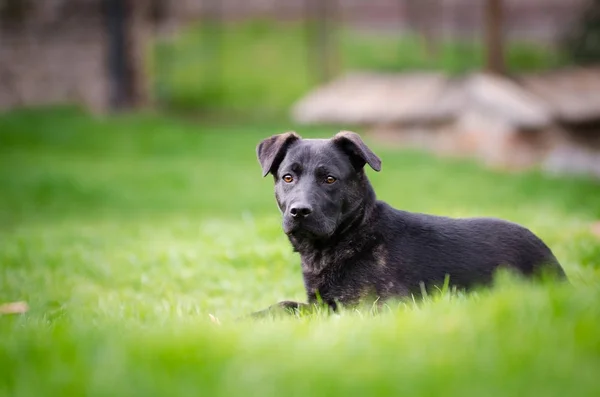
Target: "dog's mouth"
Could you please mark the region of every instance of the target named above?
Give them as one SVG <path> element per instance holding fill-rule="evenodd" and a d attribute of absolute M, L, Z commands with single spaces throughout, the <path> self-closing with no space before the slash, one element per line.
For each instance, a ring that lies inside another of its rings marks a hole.
<path fill-rule="evenodd" d="M 284 219 L 283 223 L 283 227 L 285 234 L 292 235 L 303 233 L 310 233 L 311 228 L 308 228 L 305 222 L 294 220 Z"/>
<path fill-rule="evenodd" d="M 283 229 L 285 234 L 298 238 L 303 238 L 314 239 L 325 238 L 330 237 L 332 233 L 327 231 L 322 225 L 316 224 L 312 221 L 302 220 L 300 221 L 292 219 L 285 219 L 283 223 Z"/>

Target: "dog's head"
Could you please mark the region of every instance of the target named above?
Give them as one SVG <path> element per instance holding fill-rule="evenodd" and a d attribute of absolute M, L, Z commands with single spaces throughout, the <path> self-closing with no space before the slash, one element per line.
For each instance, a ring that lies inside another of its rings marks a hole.
<path fill-rule="evenodd" d="M 275 196 L 282 215 L 284 232 L 289 235 L 320 239 L 331 237 L 342 224 L 364 207 L 365 202 L 372 191 L 364 172 L 364 165 L 369 164 L 376 172 L 381 170 L 381 160 L 367 147 L 358 134 L 343 130 L 331 139 L 303 139 L 294 132 L 290 132 L 270 137 L 262 141 L 257 147 L 257 154 L 264 176 L 271 173 L 275 180 Z"/>

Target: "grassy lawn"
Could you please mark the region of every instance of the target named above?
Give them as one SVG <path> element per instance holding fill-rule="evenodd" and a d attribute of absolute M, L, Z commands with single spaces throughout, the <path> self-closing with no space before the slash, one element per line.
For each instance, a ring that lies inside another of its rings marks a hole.
<path fill-rule="evenodd" d="M 276 23 L 264 21 L 251 21 L 226 25 L 222 30 L 215 30 L 209 25 L 193 25 L 167 40 L 160 40 L 154 48 L 152 75 L 158 79 L 157 94 L 171 108 L 182 110 L 211 110 L 224 108 L 246 114 L 259 112 L 270 115 L 281 113 L 319 82 L 309 50 L 305 26 L 298 23 Z M 376 32 L 364 32 L 340 28 L 331 37 L 337 73 L 351 70 L 406 71 L 441 71 L 451 74 L 460 74 L 478 69 L 484 65 L 484 52 L 478 38 L 473 41 L 439 41 L 436 55 L 430 56 L 424 51 L 422 40 L 415 36 Z M 512 42 L 507 44 L 506 61 L 510 72 L 518 72 L 548 69 L 565 63 L 563 56 L 546 48 L 526 43 Z"/>
<path fill-rule="evenodd" d="M 402 209 L 457 216 L 487 215 L 506 218 L 527 225 L 551 246 L 572 280 L 572 286 L 530 285 L 507 279 L 494 289 L 466 296 L 441 294 L 421 303 L 391 306 L 375 317 L 367 310 L 324 316 L 235 323 L 234 318 L 282 299 L 304 299 L 299 262 L 281 231 L 270 178 L 261 179 L 253 148 L 262 137 L 289 129 L 290 125 L 203 125 L 155 116 L 133 115 L 96 120 L 70 110 L 16 112 L 0 117 L 0 303 L 25 300 L 31 306 L 28 314 L 0 316 L 0 395 L 15 397 L 67 395 L 80 396 L 390 396 L 600 396 L 600 240 L 590 233 L 590 224 L 600 218 L 600 185 L 584 180 L 551 179 L 533 172 L 513 176 L 484 170 L 468 162 L 436 159 L 423 154 L 375 148 L 384 161 L 382 173 L 369 172 L 380 198 Z M 304 136 L 331 136 L 335 130 L 317 128 L 297 130 Z M 221 325 L 210 322 L 209 313 L 219 318 Z"/>

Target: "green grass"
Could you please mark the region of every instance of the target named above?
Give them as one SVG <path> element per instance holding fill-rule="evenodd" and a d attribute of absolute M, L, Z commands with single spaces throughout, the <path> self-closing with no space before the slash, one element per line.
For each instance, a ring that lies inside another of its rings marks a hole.
<path fill-rule="evenodd" d="M 212 25 L 195 25 L 178 33 L 176 37 L 156 42 L 152 75 L 157 78 L 157 95 L 166 105 L 179 110 L 206 110 L 225 109 L 246 114 L 259 112 L 265 115 L 278 115 L 287 111 L 290 105 L 319 83 L 314 67 L 309 61 L 309 51 L 305 26 L 297 23 L 277 23 L 262 21 L 225 24 L 222 30 L 215 30 Z M 333 57 L 339 72 L 352 70 L 407 71 L 439 70 L 451 74 L 461 74 L 484 66 L 484 54 L 480 41 L 440 41 L 436 55 L 430 56 L 423 49 L 422 41 L 415 36 L 375 32 L 363 32 L 340 28 L 333 35 Z M 516 72 L 548 69 L 564 63 L 563 57 L 547 48 L 525 43 L 514 42 L 507 45 L 506 59 L 509 71 Z"/>
<path fill-rule="evenodd" d="M 0 395 L 15 397 L 48 395 L 127 396 L 331 396 L 335 395 L 484 396 L 597 396 L 600 392 L 600 240 L 589 232 L 590 223 L 600 218 L 600 185 L 584 180 L 551 179 L 532 172 L 514 176 L 486 171 L 469 162 L 441 160 L 416 152 L 399 152 L 374 146 L 383 159 L 382 173 L 369 172 L 380 198 L 400 208 L 454 216 L 495 215 L 525 224 L 547 241 L 564 265 L 573 286 L 533 285 L 506 279 L 496 288 L 469 295 L 441 294 L 420 303 L 388 306 L 377 316 L 367 310 L 324 316 L 234 323 L 235 318 L 283 299 L 304 299 L 299 263 L 280 229 L 270 178 L 262 179 L 254 153 L 255 144 L 265 136 L 289 129 L 290 125 L 207 125 L 147 115 L 128 115 L 97 120 L 71 110 L 19 111 L 0 117 L 0 302 L 27 300 L 31 308 L 27 314 L 0 316 Z M 330 136 L 335 130 L 315 128 L 298 130 L 305 136 Z M 209 313 L 221 321 L 220 326 L 210 321 Z"/>

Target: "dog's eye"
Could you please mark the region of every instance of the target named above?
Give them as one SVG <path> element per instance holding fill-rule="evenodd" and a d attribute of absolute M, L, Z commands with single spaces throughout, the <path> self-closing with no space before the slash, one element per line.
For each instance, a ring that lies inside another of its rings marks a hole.
<path fill-rule="evenodd" d="M 291 183 L 293 181 L 293 177 L 289 174 L 285 174 L 282 178 L 284 182 L 289 183 Z"/>
<path fill-rule="evenodd" d="M 326 181 L 327 184 L 333 184 L 337 180 L 336 178 L 332 176 L 328 176 L 325 181 Z"/>

